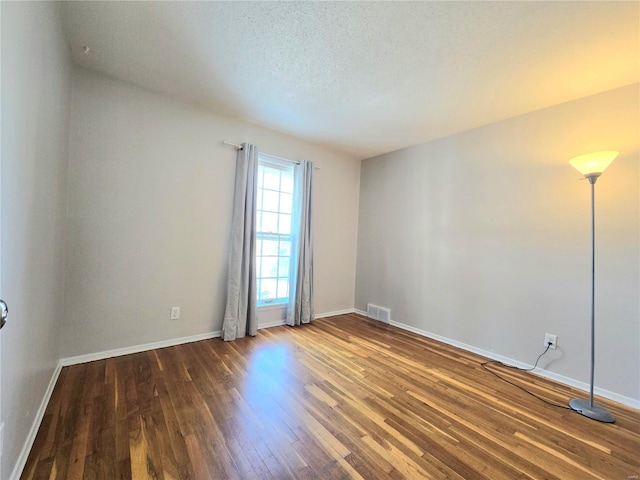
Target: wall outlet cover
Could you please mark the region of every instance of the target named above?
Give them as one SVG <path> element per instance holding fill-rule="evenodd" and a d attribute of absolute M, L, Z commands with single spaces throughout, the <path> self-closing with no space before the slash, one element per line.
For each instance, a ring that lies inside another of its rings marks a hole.
<path fill-rule="evenodd" d="M 557 347 L 557 335 L 546 333 L 545 336 L 544 342 L 544 346 L 546 347 L 550 344 L 549 348 L 552 349 L 556 349 Z"/>

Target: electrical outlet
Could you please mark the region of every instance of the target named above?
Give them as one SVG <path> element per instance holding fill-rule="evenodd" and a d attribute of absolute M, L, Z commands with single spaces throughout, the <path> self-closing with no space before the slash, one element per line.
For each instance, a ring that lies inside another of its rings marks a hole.
<path fill-rule="evenodd" d="M 544 342 L 544 346 L 546 347 L 550 344 L 549 348 L 552 349 L 556 349 L 557 347 L 557 335 L 546 333 L 545 335 Z"/>
<path fill-rule="evenodd" d="M 180 307 L 171 307 L 170 315 L 170 319 L 172 320 L 176 320 L 180 318 Z"/>

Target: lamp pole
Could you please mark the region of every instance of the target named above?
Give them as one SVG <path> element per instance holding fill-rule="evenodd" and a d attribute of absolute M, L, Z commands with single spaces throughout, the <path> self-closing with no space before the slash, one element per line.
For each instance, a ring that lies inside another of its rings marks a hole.
<path fill-rule="evenodd" d="M 593 408 L 594 404 L 593 398 L 594 394 L 594 381 L 595 359 L 595 184 L 597 180 L 597 176 L 589 178 L 591 189 L 591 239 L 592 251 L 591 262 L 592 266 L 591 271 L 591 359 L 590 382 L 590 407 Z"/>
<path fill-rule="evenodd" d="M 595 359 L 595 183 L 602 172 L 592 172 L 584 174 L 591 186 L 591 248 L 592 252 L 591 259 L 592 266 L 591 271 L 591 359 L 590 382 L 590 393 L 589 400 L 579 399 L 573 399 L 569 402 L 569 406 L 574 410 L 583 415 L 598 421 L 609 423 L 615 422 L 615 417 L 607 409 L 600 405 L 594 404 L 594 381 Z"/>

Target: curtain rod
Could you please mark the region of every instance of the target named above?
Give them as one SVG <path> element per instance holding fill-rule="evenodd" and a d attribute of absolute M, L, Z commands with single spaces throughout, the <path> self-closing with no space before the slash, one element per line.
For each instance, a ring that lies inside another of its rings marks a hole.
<path fill-rule="evenodd" d="M 269 154 L 261 153 L 262 155 L 277 159 L 283 161 L 294 163 L 298 165 L 300 165 L 300 161 L 291 160 L 280 157 L 275 156 Z M 243 149 L 242 145 L 235 144 L 224 140 L 221 142 L 226 145 L 234 147 L 237 150 L 241 150 Z M 322 167 L 316 166 L 314 166 L 314 169 L 318 170 Z"/>
<path fill-rule="evenodd" d="M 237 150 L 241 150 L 244 148 L 240 145 L 228 142 L 223 140 L 222 142 L 223 144 L 235 147 Z"/>

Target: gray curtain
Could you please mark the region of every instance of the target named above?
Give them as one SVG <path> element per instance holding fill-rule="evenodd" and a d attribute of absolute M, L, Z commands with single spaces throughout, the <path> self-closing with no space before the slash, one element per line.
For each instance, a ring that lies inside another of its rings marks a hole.
<path fill-rule="evenodd" d="M 243 337 L 247 334 L 255 336 L 257 332 L 256 301 L 256 230 L 255 226 L 256 210 L 255 196 L 257 179 L 258 153 L 257 147 L 244 142 L 242 149 L 237 151 L 234 203 L 228 269 L 228 283 L 227 298 L 223 326 L 223 340 L 228 341 Z"/>
<path fill-rule="evenodd" d="M 297 200 L 301 208 L 298 216 L 294 219 L 293 227 L 299 234 L 295 243 L 293 253 L 297 252 L 298 256 L 295 268 L 296 275 L 293 281 L 289 299 L 286 323 L 291 326 L 309 323 L 314 319 L 313 296 L 313 233 L 312 210 L 312 191 L 314 168 L 312 161 L 301 160 L 296 173 L 296 184 Z"/>

